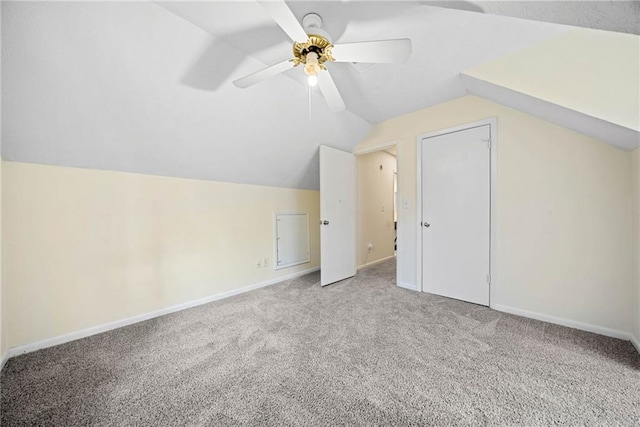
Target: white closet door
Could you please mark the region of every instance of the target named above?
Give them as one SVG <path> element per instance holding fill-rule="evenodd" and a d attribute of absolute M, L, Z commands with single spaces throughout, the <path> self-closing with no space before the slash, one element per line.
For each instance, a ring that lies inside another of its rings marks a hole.
<path fill-rule="evenodd" d="M 422 182 L 422 247 L 423 291 L 484 305 L 489 305 L 490 239 L 490 125 L 478 127 L 423 139 L 421 164 Z"/>

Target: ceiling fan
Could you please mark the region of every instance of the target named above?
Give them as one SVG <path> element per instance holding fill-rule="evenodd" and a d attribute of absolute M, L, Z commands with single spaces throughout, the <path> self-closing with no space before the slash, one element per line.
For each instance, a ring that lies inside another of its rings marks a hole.
<path fill-rule="evenodd" d="M 256 0 L 267 11 L 274 20 L 293 41 L 293 53 L 294 57 L 270 66 L 241 78 L 233 82 L 237 87 L 245 88 L 302 64 L 310 86 L 318 85 L 331 111 L 337 112 L 345 109 L 345 104 L 325 64 L 329 62 L 376 63 L 400 63 L 406 61 L 411 52 L 411 39 L 400 39 L 349 43 L 333 45 L 329 34 L 321 28 L 322 19 L 319 15 L 312 13 L 305 15 L 301 25 L 287 5 L 284 0 Z"/>

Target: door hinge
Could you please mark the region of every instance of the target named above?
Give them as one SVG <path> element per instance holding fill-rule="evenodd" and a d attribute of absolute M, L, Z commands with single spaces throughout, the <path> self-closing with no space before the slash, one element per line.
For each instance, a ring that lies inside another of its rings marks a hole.
<path fill-rule="evenodd" d="M 491 284 L 491 274 L 487 274 L 486 279 L 488 284 Z"/>
<path fill-rule="evenodd" d="M 491 140 L 490 138 L 488 139 L 483 139 L 482 141 L 488 144 L 487 145 L 487 146 L 490 150 L 491 146 Z"/>

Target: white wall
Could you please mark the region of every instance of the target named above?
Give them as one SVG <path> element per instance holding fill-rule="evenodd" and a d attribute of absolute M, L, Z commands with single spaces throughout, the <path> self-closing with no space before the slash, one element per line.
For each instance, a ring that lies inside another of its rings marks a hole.
<path fill-rule="evenodd" d="M 276 210 L 308 212 L 310 225 L 319 222 L 319 192 L 216 182 L 12 162 L 3 162 L 3 273 L 5 308 L 9 323 L 7 343 L 12 348 L 243 287 L 319 266 L 319 228 L 310 226 L 311 263 L 274 271 L 273 215 Z M 256 269 L 256 262 L 266 256 L 270 259 L 269 268 Z"/>
<path fill-rule="evenodd" d="M 638 351 L 640 351 L 640 149 L 636 149 L 631 153 L 632 163 L 632 193 L 633 231 L 633 281 L 635 289 L 634 298 L 635 302 L 633 316 L 633 327 L 632 331 L 634 335 Z"/>
<path fill-rule="evenodd" d="M 357 156 L 357 262 L 359 267 L 394 255 L 394 238 L 395 234 L 393 212 L 393 195 L 394 174 L 396 167 L 396 157 L 384 151 L 379 151 Z M 373 243 L 373 249 L 368 250 L 368 243 Z"/>
<path fill-rule="evenodd" d="M 629 202 L 631 191 L 631 162 L 629 153 L 585 136 L 537 118 L 473 96 L 467 96 L 383 122 L 375 126 L 366 138 L 356 148 L 356 152 L 392 141 L 398 143 L 399 195 L 400 199 L 398 241 L 399 281 L 416 286 L 416 250 L 419 219 L 416 206 L 416 135 L 496 116 L 498 121 L 498 233 L 498 268 L 493 305 L 591 325 L 604 332 L 608 330 L 629 332 L 631 328 L 632 306 L 631 214 Z"/>

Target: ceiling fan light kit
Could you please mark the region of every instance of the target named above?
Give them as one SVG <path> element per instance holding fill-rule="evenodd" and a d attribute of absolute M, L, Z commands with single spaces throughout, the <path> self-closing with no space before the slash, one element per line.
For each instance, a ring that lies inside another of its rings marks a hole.
<path fill-rule="evenodd" d="M 303 63 L 309 86 L 319 85 L 321 91 L 330 109 L 335 112 L 345 110 L 345 105 L 327 68 L 324 64 L 328 62 L 338 62 L 393 63 L 404 62 L 411 53 L 411 43 L 409 39 L 387 40 L 333 45 L 329 34 L 321 28 L 322 18 L 313 12 L 304 16 L 301 25 L 284 0 L 257 0 L 289 37 L 293 39 L 293 58 L 271 66 L 234 81 L 235 85 L 241 88 L 245 88 Z M 338 54 L 334 57 L 334 49 Z"/>
<path fill-rule="evenodd" d="M 317 86 L 318 82 L 318 78 L 317 75 L 309 75 L 307 79 L 309 86 L 313 87 Z"/>

